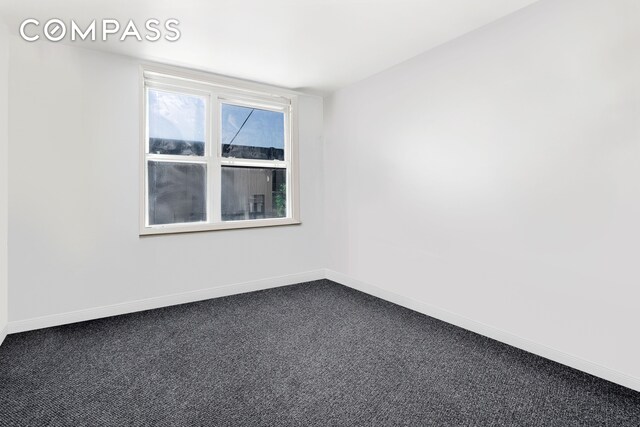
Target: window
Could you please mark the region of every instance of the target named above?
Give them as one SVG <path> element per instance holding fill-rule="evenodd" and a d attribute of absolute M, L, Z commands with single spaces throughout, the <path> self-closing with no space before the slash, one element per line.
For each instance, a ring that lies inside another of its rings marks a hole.
<path fill-rule="evenodd" d="M 152 69 L 146 66 L 143 71 L 143 97 L 144 119 L 142 145 L 141 234 L 171 233 L 295 224 L 299 223 L 298 212 L 296 145 L 296 95 L 292 92 L 236 82 L 230 79 L 212 78 L 204 74 Z"/>

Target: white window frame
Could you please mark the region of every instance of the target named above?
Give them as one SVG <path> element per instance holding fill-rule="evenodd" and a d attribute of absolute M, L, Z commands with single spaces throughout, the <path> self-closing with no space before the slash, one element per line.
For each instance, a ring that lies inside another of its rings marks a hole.
<path fill-rule="evenodd" d="M 140 214 L 139 231 L 140 235 L 150 235 L 250 228 L 300 224 L 299 209 L 298 130 L 298 96 L 296 92 L 209 74 L 172 67 L 146 64 L 141 66 L 140 78 L 141 82 L 141 93 L 140 194 Z M 206 110 L 208 114 L 205 132 L 205 156 L 167 155 L 148 153 L 148 98 L 147 93 L 149 89 L 155 89 L 202 96 L 206 98 Z M 148 161 L 163 161 L 206 164 L 207 222 L 149 225 L 148 216 Z M 221 172 L 223 166 L 240 166 L 270 168 L 283 168 L 287 170 L 286 181 L 286 217 L 227 221 L 221 221 Z M 285 118 L 284 160 L 270 160 L 246 159 L 222 157 L 222 150 L 220 126 L 220 106 L 224 103 L 282 112 Z"/>

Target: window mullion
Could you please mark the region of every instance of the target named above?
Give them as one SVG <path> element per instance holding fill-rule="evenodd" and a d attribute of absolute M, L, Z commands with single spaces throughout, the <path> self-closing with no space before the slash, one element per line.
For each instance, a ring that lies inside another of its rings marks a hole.
<path fill-rule="evenodd" d="M 212 94 L 211 99 L 211 113 L 210 122 L 212 125 L 212 131 L 209 136 L 210 152 L 210 177 L 209 182 L 211 186 L 210 194 L 212 201 L 212 217 L 211 221 L 217 223 L 221 222 L 221 169 L 220 158 L 221 154 L 220 149 L 220 102 L 218 94 Z"/>

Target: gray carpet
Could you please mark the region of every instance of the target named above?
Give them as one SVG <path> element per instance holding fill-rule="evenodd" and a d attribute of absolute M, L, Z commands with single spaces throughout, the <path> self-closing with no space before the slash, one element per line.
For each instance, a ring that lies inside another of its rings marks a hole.
<path fill-rule="evenodd" d="M 328 281 L 320 281 L 8 336 L 0 351 L 0 426 L 384 426 L 388 425 L 435 426 L 640 426 L 640 394 L 624 388 Z"/>

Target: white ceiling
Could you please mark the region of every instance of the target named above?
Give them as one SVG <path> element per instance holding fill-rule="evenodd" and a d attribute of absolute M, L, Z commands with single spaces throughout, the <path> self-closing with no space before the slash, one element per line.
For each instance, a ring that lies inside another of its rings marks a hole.
<path fill-rule="evenodd" d="M 169 19 L 174 17 L 180 21 L 181 39 L 176 43 L 128 40 L 120 43 L 117 39 L 106 42 L 74 42 L 87 47 L 178 65 L 182 65 L 226 75 L 292 88 L 325 93 L 367 77 L 509 14 L 538 0 L 188 0 L 1 0 L 0 13 L 15 34 L 25 18 L 74 20 L 81 25 L 94 19 L 115 18 L 125 23 L 131 18 L 142 29 L 147 18 Z M 51 43 L 43 40 L 35 43 Z"/>

